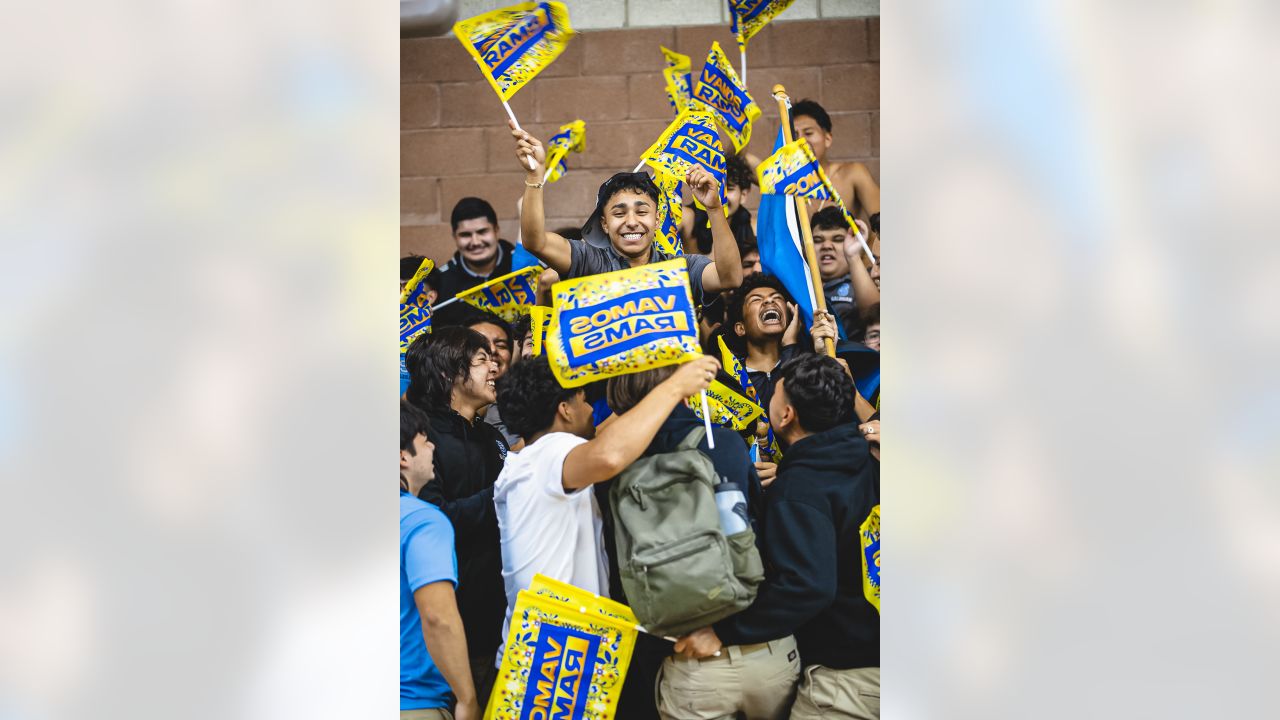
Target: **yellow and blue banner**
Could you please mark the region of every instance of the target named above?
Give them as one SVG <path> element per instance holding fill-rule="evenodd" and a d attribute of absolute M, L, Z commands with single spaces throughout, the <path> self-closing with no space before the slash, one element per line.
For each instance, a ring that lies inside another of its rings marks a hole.
<path fill-rule="evenodd" d="M 427 305 L 412 305 L 400 304 L 400 349 L 399 356 L 400 378 L 400 391 L 402 396 L 409 384 L 409 374 L 406 364 L 406 353 L 410 344 L 420 336 L 431 332 L 431 307 Z"/>
<path fill-rule="evenodd" d="M 585 149 L 585 122 L 579 119 L 561 127 L 559 132 L 547 141 L 546 147 L 547 157 L 545 182 L 556 182 L 568 169 L 565 160 L 569 152 L 582 153 Z"/>
<path fill-rule="evenodd" d="M 758 394 L 744 365 L 728 347 L 722 335 L 717 335 L 717 341 L 721 357 L 722 368 L 737 380 L 747 398 L 754 402 L 758 402 Z"/>
<path fill-rule="evenodd" d="M 711 422 L 723 426 L 729 427 L 738 432 L 749 430 L 754 431 L 756 420 L 762 416 L 763 408 L 717 380 L 712 382 L 706 392 Z M 700 419 L 705 419 L 702 414 L 700 398 L 696 396 L 688 399 L 686 403 Z"/>
<path fill-rule="evenodd" d="M 424 258 L 412 277 L 407 281 L 401 293 L 400 302 L 403 311 L 403 305 L 412 305 L 423 306 L 427 304 L 425 294 L 427 290 L 426 278 L 434 268 L 434 262 L 428 258 Z"/>
<path fill-rule="evenodd" d="M 530 307 L 536 303 L 538 279 L 543 269 L 537 266 L 530 266 L 507 274 L 467 290 L 458 293 L 456 297 L 473 306 L 496 314 L 509 323 L 528 313 Z"/>
<path fill-rule="evenodd" d="M 783 146 L 768 158 L 760 162 L 757 168 L 757 175 L 762 195 L 788 195 L 818 200 L 831 200 L 839 207 L 846 221 L 852 229 L 857 227 L 836 190 L 823 170 L 806 140 L 799 138 Z"/>
<path fill-rule="evenodd" d="M 659 174 L 664 173 L 682 180 L 692 166 L 703 166 L 719 182 L 721 203 L 724 204 L 726 165 L 724 152 L 714 114 L 706 111 L 689 109 L 683 112 L 669 125 L 642 157 L 643 162 L 654 168 Z"/>
<path fill-rule="evenodd" d="M 681 54 L 660 46 L 667 64 L 663 71 L 663 76 L 666 83 L 666 91 L 669 101 L 677 115 L 689 108 L 693 92 L 693 86 L 691 74 L 691 60 L 689 56 Z"/>
<path fill-rule="evenodd" d="M 861 572 L 863 579 L 864 597 L 880 612 L 881 585 L 880 580 L 880 505 L 876 504 L 860 526 L 861 562 Z"/>
<path fill-rule="evenodd" d="M 545 348 L 554 374 L 564 388 L 578 387 L 597 380 L 684 362 L 701 355 L 686 261 L 679 258 L 632 268 L 558 282 L 553 287 L 553 312 Z"/>
<path fill-rule="evenodd" d="M 714 111 L 720 118 L 738 153 L 749 143 L 752 124 L 761 114 L 761 110 L 749 94 L 718 43 L 714 41 L 694 91 L 694 99 Z"/>
<path fill-rule="evenodd" d="M 557 587 L 546 587 L 547 578 L 535 576 L 534 587 L 543 584 L 541 590 L 522 590 L 518 594 L 498 675 L 484 712 L 484 720 L 607 720 L 614 716 L 638 631 L 630 609 L 560 582 Z M 623 609 L 624 613 L 612 612 L 608 605 Z"/>
<path fill-rule="evenodd" d="M 655 241 L 661 251 L 672 256 L 683 256 L 681 229 L 681 223 L 683 210 L 682 193 L 683 184 L 681 180 L 659 171 L 655 176 L 654 180 L 659 190 L 659 200 L 657 214 L 658 223 L 655 234 Z"/>
<path fill-rule="evenodd" d="M 489 12 L 455 23 L 452 31 L 480 67 L 486 78 L 504 102 L 508 101 L 520 88 L 553 62 L 563 51 L 574 32 L 570 25 L 567 7 L 561 2 L 530 2 Z"/>
<path fill-rule="evenodd" d="M 772 19 L 791 5 L 794 0 L 727 0 L 732 21 L 731 30 L 735 35 L 738 45 L 745 51 L 748 41 L 768 24 Z"/>
<path fill-rule="evenodd" d="M 532 354 L 537 357 L 542 354 L 550 318 L 551 308 L 539 305 L 535 305 L 530 308 L 530 330 L 532 345 Z"/>

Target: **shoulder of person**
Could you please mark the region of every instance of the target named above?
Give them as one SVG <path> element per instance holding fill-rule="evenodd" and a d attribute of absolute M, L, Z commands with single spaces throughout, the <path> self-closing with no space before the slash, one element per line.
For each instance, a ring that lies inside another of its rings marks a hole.
<path fill-rule="evenodd" d="M 453 529 L 447 517 L 437 506 L 402 492 L 400 496 L 401 504 L 401 525 L 404 530 L 443 523 L 451 529 Z"/>

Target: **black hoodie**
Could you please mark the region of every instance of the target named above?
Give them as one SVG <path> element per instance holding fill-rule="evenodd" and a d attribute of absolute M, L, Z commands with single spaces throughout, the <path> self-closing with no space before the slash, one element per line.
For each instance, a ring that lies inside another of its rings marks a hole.
<path fill-rule="evenodd" d="M 486 276 L 481 277 L 470 272 L 461 256 L 461 252 L 456 252 L 449 262 L 445 263 L 438 271 L 438 304 L 454 297 L 459 293 L 493 279 L 512 272 L 512 261 L 514 246 L 506 240 L 498 239 L 498 261 L 493 271 Z"/>
<path fill-rule="evenodd" d="M 879 502 L 879 464 L 869 454 L 868 446 L 853 422 L 804 438 L 786 449 L 776 477 L 767 494 L 762 548 L 766 566 L 766 579 L 751 607 L 712 626 L 725 645 L 759 643 L 795 634 L 802 663 L 842 669 L 879 666 L 879 611 L 864 597 L 861 563 L 860 526 Z"/>
<path fill-rule="evenodd" d="M 493 498 L 493 486 L 505 460 L 507 445 L 500 432 L 479 417 L 471 424 L 450 408 L 426 410 L 431 423 L 428 438 L 435 446 L 433 461 L 436 476 L 419 493 L 420 498 L 441 508 L 453 525 L 458 566 L 457 600 L 467 637 L 469 653 L 474 657 L 488 653 L 493 655 L 501 641 L 501 629 L 506 609 L 506 596 L 502 573 L 500 538 Z"/>

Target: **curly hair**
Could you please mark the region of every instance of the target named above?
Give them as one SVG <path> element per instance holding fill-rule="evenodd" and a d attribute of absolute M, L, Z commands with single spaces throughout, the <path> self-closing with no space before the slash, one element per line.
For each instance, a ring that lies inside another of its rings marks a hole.
<path fill-rule="evenodd" d="M 854 384 L 837 360 L 817 353 L 800 355 L 784 363 L 777 371 L 778 382 L 786 381 L 783 388 L 790 405 L 795 409 L 799 425 L 808 433 L 819 433 L 854 420 Z"/>
<path fill-rule="evenodd" d="M 793 299 L 782 283 L 777 277 L 763 273 L 757 273 L 745 278 L 741 286 L 734 290 L 729 297 L 726 307 L 725 327 L 731 329 L 739 322 L 743 321 L 743 310 L 747 296 L 751 291 L 761 288 L 770 288 L 778 291 L 783 296 L 785 303 L 794 303 Z"/>
<path fill-rule="evenodd" d="M 743 190 L 748 190 L 755 185 L 755 177 L 746 161 L 740 155 L 727 155 L 726 160 L 726 185 L 733 185 Z"/>
<path fill-rule="evenodd" d="M 578 394 L 584 392 L 583 388 L 565 388 L 561 386 L 553 373 L 546 355 L 531 358 L 513 366 L 499 382 L 497 388 L 497 403 L 500 417 L 511 433 L 526 439 L 549 428 L 553 423 L 560 403 L 570 401 Z"/>

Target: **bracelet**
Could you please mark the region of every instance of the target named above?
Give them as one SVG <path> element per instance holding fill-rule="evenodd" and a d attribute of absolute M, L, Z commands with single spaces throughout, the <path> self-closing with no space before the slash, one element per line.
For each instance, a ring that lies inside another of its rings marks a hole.
<path fill-rule="evenodd" d="M 545 185 L 545 181 L 541 180 L 536 183 L 531 183 L 526 179 L 524 182 L 527 187 L 536 189 L 540 189 Z"/>

